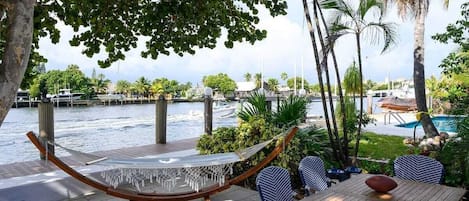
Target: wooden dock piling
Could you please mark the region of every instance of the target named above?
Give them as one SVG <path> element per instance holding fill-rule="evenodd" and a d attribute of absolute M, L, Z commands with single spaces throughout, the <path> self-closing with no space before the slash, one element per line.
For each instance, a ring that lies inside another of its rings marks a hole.
<path fill-rule="evenodd" d="M 47 145 L 46 149 L 47 149 L 53 153 L 55 148 L 54 144 L 48 143 L 46 142 L 54 142 L 54 114 L 53 103 L 47 102 L 43 103 L 39 103 L 38 105 L 39 131 L 39 139 L 40 139 L 43 146 Z M 46 157 L 47 156 L 40 154 L 40 158 L 45 161 Z"/>
<path fill-rule="evenodd" d="M 156 116 L 155 121 L 156 129 L 156 144 L 166 144 L 166 131 L 167 111 L 167 102 L 164 97 L 163 95 L 160 95 L 156 101 Z"/>

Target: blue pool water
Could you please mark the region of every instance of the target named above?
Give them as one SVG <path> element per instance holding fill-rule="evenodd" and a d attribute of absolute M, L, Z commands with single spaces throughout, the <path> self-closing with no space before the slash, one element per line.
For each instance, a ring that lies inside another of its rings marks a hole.
<path fill-rule="evenodd" d="M 440 132 L 449 132 L 456 133 L 457 131 L 457 121 L 462 117 L 454 116 L 440 116 L 436 117 L 433 117 L 432 120 L 435 126 L 438 130 Z M 417 121 L 413 121 L 415 122 L 411 122 L 403 124 L 396 125 L 396 126 L 401 127 L 410 128 L 414 128 L 416 124 L 418 124 L 417 128 L 422 128 L 421 124 Z"/>

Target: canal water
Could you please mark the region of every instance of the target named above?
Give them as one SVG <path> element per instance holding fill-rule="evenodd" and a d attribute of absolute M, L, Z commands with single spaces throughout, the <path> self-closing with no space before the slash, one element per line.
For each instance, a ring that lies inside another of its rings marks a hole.
<path fill-rule="evenodd" d="M 132 104 L 130 105 L 79 107 L 66 107 L 54 108 L 55 132 L 56 142 L 66 147 L 86 152 L 105 150 L 143 145 L 155 143 L 155 104 Z M 0 164 L 33 160 L 38 159 L 38 152 L 29 141 L 25 134 L 29 131 L 38 132 L 38 117 L 37 108 L 12 108 L 0 128 Z M 172 141 L 200 136 L 204 132 L 203 103 L 196 102 L 192 103 L 168 103 L 167 132 L 167 141 Z M 219 115 L 215 110 L 213 124 L 214 129 L 223 126 L 234 126 L 238 123 L 235 115 L 225 115 L 222 110 Z M 323 116 L 322 102 L 313 102 L 308 105 L 308 116 Z M 67 155 L 63 150 L 57 149 L 56 154 L 60 156 Z M 239 103 L 233 102 L 224 107 L 239 107 Z"/>

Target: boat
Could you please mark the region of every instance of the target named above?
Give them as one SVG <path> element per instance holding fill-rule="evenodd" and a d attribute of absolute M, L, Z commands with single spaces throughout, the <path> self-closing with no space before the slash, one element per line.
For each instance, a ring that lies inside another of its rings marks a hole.
<path fill-rule="evenodd" d="M 387 96 L 377 101 L 378 106 L 384 109 L 396 111 L 413 111 L 417 110 L 417 106 L 416 103 L 415 98 L 401 98 L 394 96 Z"/>
<path fill-rule="evenodd" d="M 82 95 L 84 95 L 84 93 L 73 93 L 72 94 L 71 89 L 60 89 L 58 94 L 51 95 L 50 97 L 51 101 L 56 102 L 69 102 L 75 100 L 80 100 Z"/>

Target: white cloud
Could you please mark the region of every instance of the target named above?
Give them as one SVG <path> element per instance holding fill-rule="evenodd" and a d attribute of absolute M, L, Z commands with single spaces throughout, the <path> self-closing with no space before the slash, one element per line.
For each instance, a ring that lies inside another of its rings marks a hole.
<path fill-rule="evenodd" d="M 62 25 L 60 26 L 62 38 L 58 45 L 51 45 L 48 40 L 41 40 L 41 53 L 49 59 L 46 69 L 63 69 L 70 64 L 77 64 L 87 75 L 91 75 L 92 68 L 96 68 L 98 73 L 102 73 L 112 80 L 126 79 L 132 82 L 143 75 L 150 80 L 161 77 L 165 77 L 183 82 L 190 81 L 194 84 L 200 81 L 204 75 L 225 73 L 234 79 L 239 81 L 243 80 L 243 75 L 247 72 L 254 74 L 261 71 L 261 64 L 263 60 L 265 77 L 273 77 L 279 79 L 282 72 L 286 72 L 290 77 L 294 75 L 294 65 L 298 65 L 297 76 L 301 73 L 300 67 L 302 55 L 305 69 L 305 78 L 311 83 L 316 83 L 316 74 L 311 44 L 306 28 L 302 28 L 302 6 L 299 1 L 289 1 L 289 15 L 272 18 L 263 10 L 259 27 L 267 29 L 269 37 L 253 45 L 246 43 L 236 43 L 234 49 L 226 49 L 221 42 L 215 49 L 199 49 L 195 55 L 186 54 L 183 58 L 173 54 L 169 56 L 162 55 L 156 60 L 140 58 L 140 49 L 132 50 L 126 54 L 126 60 L 118 62 L 106 69 L 98 69 L 96 60 L 103 55 L 89 58 L 81 54 L 81 48 L 68 46 L 68 41 L 73 34 L 72 30 Z M 393 50 L 386 54 L 380 55 L 381 48 L 377 46 L 363 45 L 363 58 L 365 78 L 377 81 L 383 80 L 389 73 L 392 79 L 403 77 L 408 78 L 412 77 L 413 21 L 408 21 L 404 23 L 396 16 L 396 12 L 391 10 L 388 19 L 399 24 L 399 43 Z M 450 6 L 448 10 L 444 10 L 440 1 L 432 1 L 426 25 L 426 52 L 425 56 L 426 76 L 437 75 L 441 72 L 437 66 L 448 53 L 454 50 L 454 46 L 437 43 L 429 38 L 435 33 L 444 32 L 446 25 L 453 22 L 459 18 L 460 6 L 464 1 L 450 1 Z M 336 50 L 342 74 L 356 56 L 354 37 L 340 40 Z M 142 40 L 139 44 L 139 48 L 144 48 Z"/>

